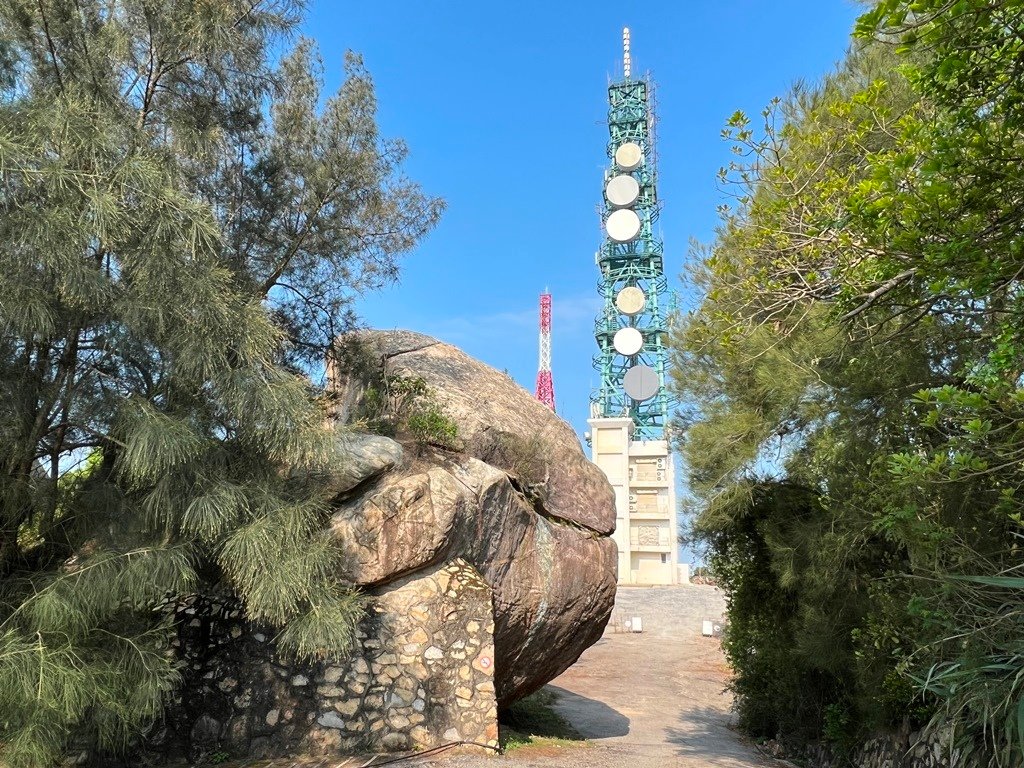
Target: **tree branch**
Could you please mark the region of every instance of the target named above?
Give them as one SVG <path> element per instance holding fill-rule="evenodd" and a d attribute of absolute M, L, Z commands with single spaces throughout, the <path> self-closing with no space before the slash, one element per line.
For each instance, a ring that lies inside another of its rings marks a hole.
<path fill-rule="evenodd" d="M 904 271 L 886 281 L 872 291 L 861 296 L 866 300 L 861 305 L 841 316 L 840 320 L 845 322 L 855 317 L 868 309 L 875 304 L 878 300 L 915 275 L 917 271 L 916 267 Z"/>
<path fill-rule="evenodd" d="M 64 86 L 62 77 L 60 72 L 57 55 L 53 41 L 49 31 L 49 27 L 45 9 L 43 4 L 43 0 L 37 0 L 44 33 L 49 51 L 55 75 L 62 94 L 64 91 Z"/>

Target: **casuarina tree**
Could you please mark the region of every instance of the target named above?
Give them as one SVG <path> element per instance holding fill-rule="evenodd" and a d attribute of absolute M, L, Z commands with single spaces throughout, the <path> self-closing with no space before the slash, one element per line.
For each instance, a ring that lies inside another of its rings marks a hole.
<path fill-rule="evenodd" d="M 335 439 L 325 420 L 324 399 L 304 372 L 320 362 L 333 337 L 350 322 L 352 297 L 395 279 L 398 258 L 432 228 L 444 207 L 401 174 L 405 148 L 377 132 L 373 83 L 356 55 L 347 57 L 345 79 L 336 95 L 322 94 L 323 67 L 312 43 L 294 36 L 304 8 L 291 0 L 10 0 L 0 5 L 0 675 L 0 762 L 17 766 L 49 765 L 73 741 L 114 749 L 130 744 L 155 716 L 178 678 L 164 605 L 200 588 L 230 591 L 250 619 L 278 627 L 280 647 L 301 657 L 345 652 L 360 612 L 358 595 L 337 580 L 337 551 L 322 533 L 326 507 L 319 480 L 335 460 Z"/>

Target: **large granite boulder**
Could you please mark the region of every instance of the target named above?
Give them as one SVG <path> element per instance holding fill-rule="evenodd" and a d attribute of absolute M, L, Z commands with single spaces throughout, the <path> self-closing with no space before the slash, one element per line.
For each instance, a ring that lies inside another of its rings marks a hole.
<path fill-rule="evenodd" d="M 248 757 L 451 747 L 489 751 L 497 748 L 497 710 L 559 675 L 601 636 L 614 602 L 617 555 L 611 534 L 615 519 L 613 490 L 600 471 L 586 459 L 573 429 L 506 376 L 431 338 L 404 332 L 360 333 L 354 359 L 328 370 L 337 407 L 336 462 L 318 481 L 334 506 L 329 531 L 345 554 L 339 581 L 360 586 L 368 607 L 356 633 L 356 647 L 348 657 L 299 662 L 278 651 L 273 629 L 247 622 L 237 602 L 201 595 L 175 608 L 183 681 L 162 727 L 148 738 L 151 749 L 197 757 L 222 752 Z M 411 428 L 417 412 L 436 432 Z M 391 407 L 413 410 L 381 419 Z M 371 422 L 393 436 L 367 432 Z"/>
<path fill-rule="evenodd" d="M 601 634 L 613 607 L 616 578 L 616 549 L 610 537 L 615 521 L 614 492 L 601 471 L 588 461 L 572 428 L 508 377 L 455 348 L 424 335 L 401 331 L 368 331 L 357 336 L 361 366 L 335 365 L 329 371 L 342 423 L 358 420 L 367 390 L 394 378 L 422 381 L 458 430 L 454 446 L 408 452 L 339 506 L 333 518 L 333 533 L 350 556 L 349 580 L 371 588 L 458 557 L 474 566 L 492 590 L 494 611 L 495 685 L 500 707 L 535 690 L 571 665 Z M 381 438 L 374 435 L 372 451 L 354 444 L 354 455 L 396 455 L 381 448 Z"/>

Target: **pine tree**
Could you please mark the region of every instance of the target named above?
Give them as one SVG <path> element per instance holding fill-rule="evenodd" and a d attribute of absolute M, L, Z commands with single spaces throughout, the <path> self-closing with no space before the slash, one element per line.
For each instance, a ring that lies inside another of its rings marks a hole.
<path fill-rule="evenodd" d="M 337 552 L 323 532 L 326 508 L 318 480 L 333 460 L 334 442 L 319 395 L 303 372 L 349 320 L 352 296 L 394 279 L 398 258 L 435 224 L 443 206 L 401 175 L 404 145 L 380 138 L 372 83 L 357 56 L 349 55 L 340 92 L 321 100 L 323 68 L 312 43 L 300 39 L 281 57 L 301 18 L 302 3 L 277 0 L 8 0 L 0 5 L 0 487 L 0 762 L 14 766 L 49 766 L 71 740 L 90 739 L 106 750 L 128 746 L 157 713 L 178 679 L 166 620 L 156 606 L 211 585 L 234 592 L 250 618 L 280 627 L 279 644 L 299 656 L 344 653 L 360 613 L 359 595 L 336 578 Z"/>

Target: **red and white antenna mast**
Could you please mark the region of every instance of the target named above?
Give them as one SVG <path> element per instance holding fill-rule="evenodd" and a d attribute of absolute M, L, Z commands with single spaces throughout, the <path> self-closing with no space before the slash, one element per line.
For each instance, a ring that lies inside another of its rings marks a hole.
<path fill-rule="evenodd" d="M 551 295 L 546 291 L 540 297 L 539 365 L 536 386 L 536 398 L 554 412 L 555 408 L 554 390 L 551 369 Z"/>

